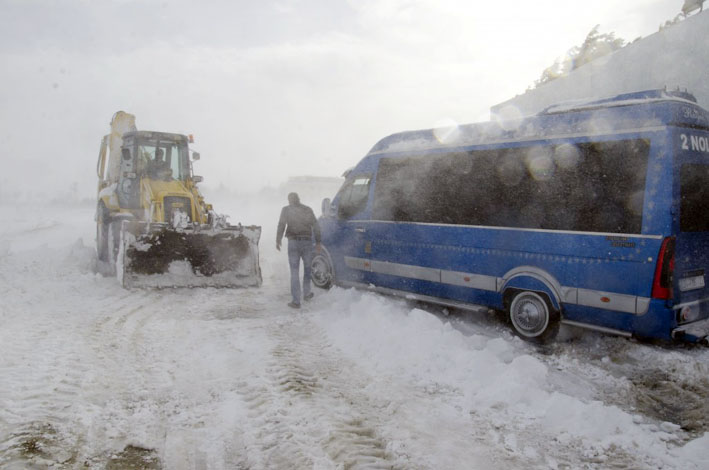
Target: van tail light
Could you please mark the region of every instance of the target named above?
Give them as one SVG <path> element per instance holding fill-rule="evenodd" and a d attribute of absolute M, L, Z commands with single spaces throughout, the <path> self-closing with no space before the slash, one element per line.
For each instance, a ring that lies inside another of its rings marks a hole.
<path fill-rule="evenodd" d="M 675 247 L 675 237 L 666 237 L 662 243 L 658 257 L 652 288 L 652 298 L 657 299 L 673 299 L 672 281 L 675 261 L 674 257 Z"/>

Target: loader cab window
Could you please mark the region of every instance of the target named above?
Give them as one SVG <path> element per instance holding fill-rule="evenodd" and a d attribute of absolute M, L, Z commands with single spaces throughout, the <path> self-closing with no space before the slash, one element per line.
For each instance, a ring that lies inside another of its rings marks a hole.
<path fill-rule="evenodd" d="M 165 180 L 177 179 L 182 180 L 186 179 L 189 174 L 189 167 L 186 161 L 187 150 L 178 144 L 173 142 L 152 142 L 138 145 L 138 166 L 141 173 L 153 178 Z"/>

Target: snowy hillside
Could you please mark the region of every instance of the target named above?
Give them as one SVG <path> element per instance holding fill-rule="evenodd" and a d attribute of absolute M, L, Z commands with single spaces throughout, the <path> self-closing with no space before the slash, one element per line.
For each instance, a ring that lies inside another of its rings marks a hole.
<path fill-rule="evenodd" d="M 617 51 L 587 64 L 573 71 L 567 76 L 558 78 L 542 86 L 492 107 L 491 114 L 511 118 L 519 114 L 524 115 L 534 114 L 549 106 L 560 102 L 612 96 L 642 90 L 667 88 L 673 90 L 679 88 L 693 93 L 701 107 L 709 108 L 709 82 L 706 77 L 709 66 L 709 10 L 693 15 L 678 23 L 632 43 Z"/>
<path fill-rule="evenodd" d="M 499 318 L 452 312 L 352 290 L 317 291 L 315 299 L 298 313 L 288 309 L 287 256 L 275 250 L 275 223 L 281 202 L 252 206 L 239 215 L 240 201 L 221 201 L 221 211 L 232 214 L 232 222 L 262 223 L 261 259 L 264 287 L 244 290 L 122 290 L 113 279 L 95 273 L 93 206 L 0 207 L 3 220 L 13 220 L 0 230 L 0 469 L 305 469 L 380 468 L 415 469 L 568 468 L 709 469 L 709 348 L 654 345 L 570 330 L 561 332 L 565 338 L 550 347 L 538 348 L 514 338 Z"/>

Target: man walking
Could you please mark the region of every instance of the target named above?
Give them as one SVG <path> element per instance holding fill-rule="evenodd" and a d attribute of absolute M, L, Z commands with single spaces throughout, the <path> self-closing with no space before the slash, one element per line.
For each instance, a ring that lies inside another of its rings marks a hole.
<path fill-rule="evenodd" d="M 282 238 L 284 234 L 288 240 L 288 256 L 290 268 L 291 291 L 292 301 L 287 305 L 293 308 L 300 308 L 301 294 L 301 288 L 299 278 L 299 264 L 302 257 L 304 266 L 302 293 L 305 301 L 310 300 L 313 296 L 311 289 L 311 267 L 313 243 L 313 236 L 316 243 L 316 250 L 320 252 L 321 234 L 319 225 L 311 208 L 300 203 L 298 193 L 293 192 L 288 195 L 289 205 L 282 208 L 278 224 L 276 244 L 276 249 L 280 251 Z"/>

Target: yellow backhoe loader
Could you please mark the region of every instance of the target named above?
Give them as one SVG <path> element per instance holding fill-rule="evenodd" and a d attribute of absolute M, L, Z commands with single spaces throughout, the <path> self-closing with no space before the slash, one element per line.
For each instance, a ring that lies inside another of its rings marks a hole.
<path fill-rule="evenodd" d="M 111 133 L 102 138 L 97 167 L 99 183 L 96 215 L 97 232 L 96 239 L 99 264 L 114 272 L 124 287 L 237 287 L 260 286 L 262 281 L 258 249 L 261 227 L 228 224 L 225 216 L 215 213 L 211 205 L 206 202 L 196 186 L 203 178 L 193 175 L 192 161 L 199 160 L 199 154 L 190 150 L 191 137 L 179 134 L 136 130 L 135 116 L 119 110 L 111 120 Z"/>

